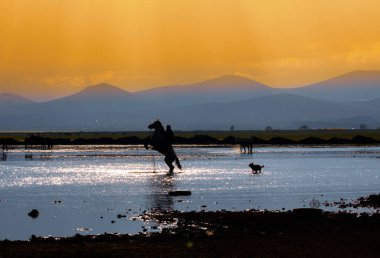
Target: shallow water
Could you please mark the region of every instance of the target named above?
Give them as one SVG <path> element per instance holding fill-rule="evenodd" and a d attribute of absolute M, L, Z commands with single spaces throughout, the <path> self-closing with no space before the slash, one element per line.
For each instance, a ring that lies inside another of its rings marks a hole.
<path fill-rule="evenodd" d="M 163 157 L 155 153 L 136 146 L 63 146 L 49 151 L 25 150 L 11 150 L 5 161 L 0 161 L 0 239 L 27 239 L 33 234 L 40 236 L 71 236 L 77 233 L 84 234 L 97 234 L 105 232 L 130 233 L 141 232 L 145 226 L 149 231 L 156 230 L 148 227 L 155 223 L 136 221 L 132 218 L 145 211 L 160 209 L 189 211 L 194 210 L 222 210 L 267 209 L 276 210 L 310 206 L 313 199 L 321 203 L 325 201 L 336 201 L 342 198 L 349 200 L 380 191 L 380 147 L 303 148 L 299 147 L 256 147 L 253 155 L 241 154 L 234 148 L 217 148 L 190 146 L 185 148 L 175 148 L 184 168 L 182 171 L 176 170 L 173 176 L 166 176 L 167 168 L 163 161 Z M 251 162 L 265 165 L 262 174 L 253 175 L 247 165 Z M 192 196 L 171 197 L 167 193 L 174 190 L 191 190 Z M 41 212 L 39 218 L 33 219 L 26 215 L 31 209 L 37 209 Z M 24 154 L 33 154 L 32 159 L 26 159 Z M 325 209 L 337 209 L 321 205 Z M 127 216 L 117 219 L 118 214 Z"/>

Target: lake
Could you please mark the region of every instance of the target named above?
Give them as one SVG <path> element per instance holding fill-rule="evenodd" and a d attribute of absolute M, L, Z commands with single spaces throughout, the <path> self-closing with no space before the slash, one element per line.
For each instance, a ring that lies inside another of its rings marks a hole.
<path fill-rule="evenodd" d="M 326 201 L 338 201 L 342 198 L 350 200 L 373 193 L 378 193 L 380 188 L 380 147 L 255 147 L 253 155 L 241 154 L 237 148 L 231 147 L 177 146 L 176 151 L 183 167 L 182 171 L 176 169 L 173 176 L 166 175 L 167 168 L 161 155 L 138 146 L 58 146 L 54 149 L 45 151 L 16 149 L 9 151 L 5 161 L 0 161 L 0 239 L 27 239 L 33 234 L 39 236 L 71 236 L 77 234 L 100 234 L 105 232 L 130 233 L 159 230 L 153 221 L 142 221 L 136 218 L 141 212 L 162 209 L 167 210 L 200 211 L 260 209 L 279 210 L 307 207 L 320 203 L 320 208 L 336 211 L 337 207 L 326 207 L 321 204 Z M 252 162 L 265 166 L 261 174 L 252 174 L 248 165 Z M 168 191 L 187 190 L 193 191 L 191 196 L 169 196 Z M 41 214 L 34 220 L 26 214 L 36 208 Z"/>

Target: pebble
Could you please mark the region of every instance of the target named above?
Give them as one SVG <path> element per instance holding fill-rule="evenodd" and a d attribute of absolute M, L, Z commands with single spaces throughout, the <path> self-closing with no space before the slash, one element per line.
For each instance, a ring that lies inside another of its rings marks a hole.
<path fill-rule="evenodd" d="M 28 213 L 28 217 L 29 216 L 34 219 L 38 217 L 39 215 L 39 211 L 35 209 L 34 209 Z"/>
<path fill-rule="evenodd" d="M 191 195 L 191 191 L 186 191 L 182 190 L 184 191 L 170 191 L 168 194 L 171 196 L 186 196 Z"/>

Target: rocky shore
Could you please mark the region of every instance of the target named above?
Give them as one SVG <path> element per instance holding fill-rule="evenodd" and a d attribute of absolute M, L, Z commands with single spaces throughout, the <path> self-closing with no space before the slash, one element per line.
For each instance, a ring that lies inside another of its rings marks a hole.
<path fill-rule="evenodd" d="M 325 206 L 337 206 L 340 208 L 352 208 L 356 209 L 360 207 L 370 208 L 379 209 L 380 207 L 380 194 L 372 194 L 372 195 L 361 197 L 356 200 L 350 201 L 348 201 L 344 199 L 331 203 L 324 203 Z"/>
<path fill-rule="evenodd" d="M 82 236 L 78 235 L 68 238 L 45 238 L 31 237 L 31 241 L 0 241 L 0 257 L 380 257 L 380 213 L 358 215 L 344 212 L 333 213 L 311 208 L 282 212 L 274 212 L 253 210 L 238 212 L 219 211 L 215 212 L 163 212 L 142 215 L 150 219 L 154 218 L 164 224 L 176 223 L 176 227 L 164 227 L 161 233 L 151 233 L 145 232 L 138 235 L 121 235 L 107 234 L 95 236 Z"/>

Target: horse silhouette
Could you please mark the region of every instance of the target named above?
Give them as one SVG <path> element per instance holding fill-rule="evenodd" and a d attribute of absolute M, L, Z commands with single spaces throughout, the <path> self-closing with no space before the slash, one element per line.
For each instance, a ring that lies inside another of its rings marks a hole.
<path fill-rule="evenodd" d="M 251 139 L 244 139 L 238 138 L 237 140 L 237 144 L 238 142 L 240 146 L 240 153 L 244 153 L 251 154 L 253 153 L 253 143 Z"/>
<path fill-rule="evenodd" d="M 152 149 L 157 151 L 165 156 L 164 161 L 169 167 L 169 174 L 173 173 L 174 169 L 174 165 L 172 164 L 174 161 L 179 169 L 183 169 L 176 154 L 173 148 L 172 143 L 173 133 L 168 125 L 166 132 L 160 121 L 158 119 L 147 127 L 150 129 L 154 129 L 153 135 L 151 137 L 147 137 L 144 145 L 146 149 L 150 149 L 149 144 Z"/>

